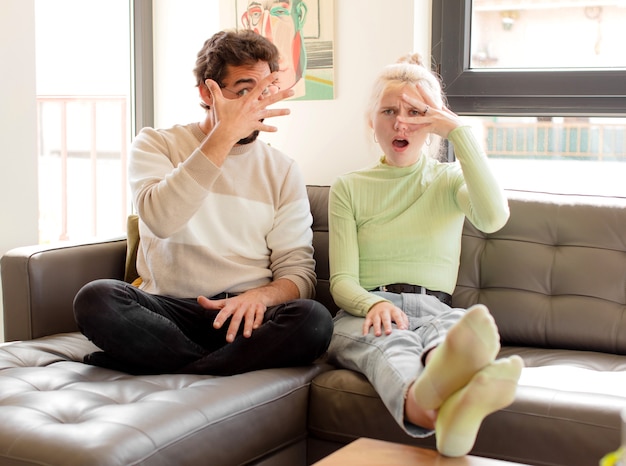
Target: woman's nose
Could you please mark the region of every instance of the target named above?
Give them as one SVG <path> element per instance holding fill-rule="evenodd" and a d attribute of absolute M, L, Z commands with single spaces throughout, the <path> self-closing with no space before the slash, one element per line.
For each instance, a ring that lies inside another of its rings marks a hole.
<path fill-rule="evenodd" d="M 401 129 L 406 129 L 408 126 L 400 121 L 399 120 L 397 116 L 394 123 L 394 129 L 395 131 L 399 131 Z"/>

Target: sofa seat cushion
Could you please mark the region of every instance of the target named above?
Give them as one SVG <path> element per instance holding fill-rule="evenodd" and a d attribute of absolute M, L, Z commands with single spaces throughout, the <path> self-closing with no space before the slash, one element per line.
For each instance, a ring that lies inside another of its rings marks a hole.
<path fill-rule="evenodd" d="M 75 465 L 109 465 L 145 464 L 156 465 L 189 464 L 240 464 L 253 461 L 296 444 L 304 445 L 309 387 L 310 380 L 326 368 L 321 364 L 308 367 L 266 370 L 228 377 L 185 375 L 134 376 L 81 363 L 83 356 L 97 349 L 79 333 L 69 333 L 28 341 L 0 345 L 0 464 Z"/>
<path fill-rule="evenodd" d="M 525 359 L 527 366 L 523 371 L 514 403 L 507 408 L 491 415 L 483 423 L 472 453 L 480 456 L 493 457 L 528 464 L 544 465 L 565 464 L 596 464 L 603 455 L 616 449 L 620 442 L 620 411 L 626 408 L 624 389 L 626 385 L 626 356 L 592 352 L 511 347 L 504 347 L 500 356 L 519 354 Z M 366 378 L 360 374 L 347 370 L 336 370 L 321 374 L 312 381 L 309 414 L 309 429 L 312 436 L 330 442 L 347 443 L 359 437 L 367 437 L 434 448 L 434 436 L 424 439 L 414 439 L 406 435 L 395 422 Z"/>
<path fill-rule="evenodd" d="M 511 346 L 505 346 L 501 349 L 499 357 L 505 357 L 516 354 L 523 358 L 525 365 L 525 369 L 543 366 L 551 367 L 560 366 L 571 367 L 572 370 L 577 369 L 593 371 L 592 380 L 597 382 L 604 372 L 607 377 L 614 377 L 619 380 L 626 375 L 626 355 L 621 355 L 592 351 L 557 349 Z M 613 387 L 603 386 L 597 383 L 589 391 L 596 392 L 613 393 Z M 585 380 L 580 380 L 575 388 L 584 391 Z M 626 395 L 626 385 L 622 385 L 621 396 Z M 543 369 L 549 374 L 553 369 Z M 556 382 L 562 382 L 558 377 L 555 377 Z M 562 388 L 567 386 L 561 383 Z M 547 377 L 543 382 L 548 382 Z"/>

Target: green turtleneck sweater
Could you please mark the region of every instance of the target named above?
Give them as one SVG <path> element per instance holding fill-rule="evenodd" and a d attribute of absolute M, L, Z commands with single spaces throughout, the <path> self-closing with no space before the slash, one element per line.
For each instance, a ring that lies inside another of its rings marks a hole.
<path fill-rule="evenodd" d="M 329 209 L 331 293 L 338 306 L 354 315 L 364 316 L 372 306 L 384 299 L 367 291 L 383 285 L 395 283 L 409 283 L 452 294 L 455 287 L 459 266 L 462 230 L 465 216 L 481 231 L 489 233 L 501 229 L 509 218 L 508 201 L 489 167 L 487 158 L 468 127 L 461 127 L 450 132 L 449 139 L 454 145 L 457 163 L 441 163 L 423 154 L 416 163 L 407 167 L 395 167 L 385 164 L 382 158 L 377 165 L 341 176 L 331 187 Z"/>

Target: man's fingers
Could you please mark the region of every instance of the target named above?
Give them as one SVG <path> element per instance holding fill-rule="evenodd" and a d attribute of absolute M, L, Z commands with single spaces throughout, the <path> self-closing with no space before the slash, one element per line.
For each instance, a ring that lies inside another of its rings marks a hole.
<path fill-rule="evenodd" d="M 258 304 L 251 307 L 245 314 L 244 328 L 243 333 L 244 337 L 249 338 L 252 334 L 253 330 L 258 329 L 262 323 L 266 308 L 263 304 Z"/>
<path fill-rule="evenodd" d="M 213 327 L 217 329 L 221 328 L 226 321 L 231 316 L 230 312 L 223 307 L 222 308 L 215 318 L 213 323 Z M 215 308 L 218 309 L 220 308 Z"/>
<path fill-rule="evenodd" d="M 263 305 L 259 305 L 259 307 L 255 315 L 253 323 L 253 329 L 258 329 L 261 325 L 263 322 L 264 316 L 267 309 L 267 307 Z"/>
<path fill-rule="evenodd" d="M 268 118 L 279 116 L 290 115 L 290 109 L 266 109 L 263 113 L 263 118 L 259 120 L 259 124 L 256 129 L 260 131 L 269 132 L 275 132 L 279 129 L 275 126 L 267 124 L 264 120 Z"/>
<path fill-rule="evenodd" d="M 198 296 L 197 301 L 203 308 L 208 309 L 213 309 L 213 310 L 222 308 L 223 306 L 224 300 L 212 300 L 204 296 Z"/>
<path fill-rule="evenodd" d="M 278 78 L 278 72 L 273 72 L 268 75 L 264 78 L 259 81 L 253 90 L 249 94 L 251 98 L 258 99 L 265 91 L 265 89 L 274 84 Z M 266 98 L 270 100 L 270 95 Z"/>
<path fill-rule="evenodd" d="M 278 109 L 265 109 L 265 118 L 272 118 L 270 117 L 289 115 L 291 111 L 290 110 L 290 109 L 285 108 L 282 108 Z"/>
<path fill-rule="evenodd" d="M 292 89 L 284 89 L 286 90 L 281 90 L 276 93 L 263 98 L 264 103 L 269 106 L 279 101 L 292 97 L 296 92 Z"/>
<path fill-rule="evenodd" d="M 253 304 L 233 301 L 229 300 L 219 300 L 222 302 L 221 306 L 217 306 L 216 309 L 221 308 L 213 323 L 214 328 L 219 329 L 230 319 L 226 335 L 226 339 L 229 343 L 234 341 L 243 324 L 242 332 L 244 337 L 249 338 L 254 330 L 258 329 L 262 324 L 265 312 L 267 308 L 263 304 L 257 303 Z"/>
<path fill-rule="evenodd" d="M 215 98 L 218 94 L 221 98 L 222 96 L 221 90 L 219 86 L 214 80 L 208 79 L 204 81 L 207 88 L 214 98 Z"/>
<path fill-rule="evenodd" d="M 233 342 L 239 330 L 241 323 L 242 319 L 242 315 L 240 313 L 232 314 L 231 321 L 227 332 L 226 339 L 229 343 Z"/>

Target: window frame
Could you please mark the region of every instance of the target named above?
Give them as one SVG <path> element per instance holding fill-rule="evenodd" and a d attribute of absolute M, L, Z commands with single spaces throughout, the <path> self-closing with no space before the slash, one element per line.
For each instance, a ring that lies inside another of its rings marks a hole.
<path fill-rule="evenodd" d="M 432 0 L 432 43 L 431 52 L 433 67 L 441 77 L 450 108 L 460 115 L 493 116 L 611 116 L 626 115 L 626 68 L 614 69 L 503 70 L 491 69 L 470 69 L 471 0 Z"/>
<path fill-rule="evenodd" d="M 131 80 L 132 84 L 131 95 L 132 104 L 131 109 L 131 140 L 144 127 L 154 127 L 154 85 L 153 72 L 154 68 L 153 53 L 153 13 L 152 0 L 130 0 L 131 18 Z"/>

